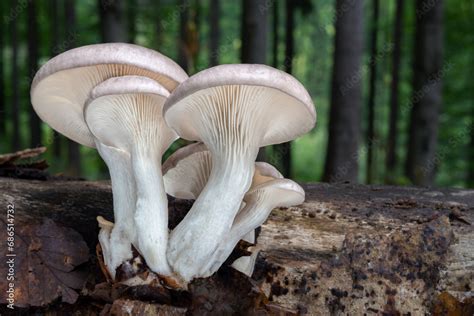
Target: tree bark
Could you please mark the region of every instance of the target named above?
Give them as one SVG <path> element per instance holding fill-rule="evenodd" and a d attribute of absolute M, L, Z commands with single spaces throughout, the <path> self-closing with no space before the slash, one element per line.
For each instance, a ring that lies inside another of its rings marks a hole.
<path fill-rule="evenodd" d="M 251 283 L 269 299 L 261 316 L 278 313 L 316 315 L 342 314 L 361 315 L 369 310 L 379 314 L 394 315 L 412 313 L 442 315 L 435 313 L 448 303 L 471 315 L 474 301 L 470 296 L 474 283 L 474 249 L 472 243 L 474 236 L 474 206 L 474 191 L 470 190 L 383 186 L 371 186 L 344 184 L 309 184 L 304 186 L 307 198 L 305 203 L 297 207 L 275 209 L 261 229 L 257 243 L 261 249 Z M 109 182 L 64 181 L 60 180 L 31 181 L 0 178 L 0 205 L 14 205 L 15 231 L 20 231 L 25 225 L 49 219 L 60 225 L 80 232 L 93 254 L 97 241 L 98 228 L 95 217 L 101 215 L 112 221 L 112 197 Z M 231 274 L 221 271 L 216 278 L 197 280 L 191 287 L 191 298 L 180 302 L 180 307 L 187 308 L 192 316 L 205 311 L 210 314 L 251 314 L 249 308 L 251 299 L 247 288 Z M 82 291 L 80 300 L 75 305 L 55 304 L 48 306 L 49 313 L 67 308 L 68 312 L 85 310 L 94 305 L 99 311 L 113 301 L 103 296 L 90 296 L 89 291 Z M 169 199 L 171 221 L 181 218 L 192 205 L 189 201 Z M 101 278 L 95 259 L 90 261 L 91 280 Z M 152 304 L 145 297 L 135 297 L 137 304 Z M 197 306 L 187 304 L 187 300 L 196 301 L 201 301 Z M 21 282 L 23 275 L 17 275 L 17 282 Z"/>
<path fill-rule="evenodd" d="M 372 18 L 371 41 L 371 55 L 369 63 L 369 84 L 368 107 L 368 126 L 366 143 L 367 149 L 367 169 L 366 180 L 369 185 L 373 180 L 373 171 L 374 145 L 376 142 L 375 119 L 375 103 L 376 91 L 377 69 L 377 56 L 378 52 L 377 43 L 379 11 L 379 0 L 373 0 L 372 5 Z"/>
<path fill-rule="evenodd" d="M 331 182 L 348 181 L 357 182 L 359 161 L 358 150 L 360 131 L 361 89 L 361 71 L 360 66 L 363 49 L 363 1 L 337 0 L 336 5 L 337 18 L 336 25 L 334 59 L 331 92 L 331 105 L 329 123 L 329 134 L 327 152 L 323 180 Z"/>
<path fill-rule="evenodd" d="M 36 6 L 37 2 L 33 1 L 29 1 L 27 5 L 28 17 L 28 65 L 29 83 L 31 83 L 34 75 L 38 68 L 39 51 L 38 50 L 39 36 L 38 38 L 39 25 L 37 19 L 37 10 Z M 29 114 L 30 147 L 33 148 L 42 146 L 42 134 L 41 121 L 31 105 L 31 103 L 28 110 Z"/>
<path fill-rule="evenodd" d="M 397 147 L 398 131 L 397 127 L 399 110 L 399 89 L 400 75 L 401 53 L 401 46 L 403 31 L 403 22 L 404 0 L 397 0 L 396 5 L 396 13 L 393 33 L 394 43 L 394 47 L 392 57 L 392 77 L 390 91 L 390 103 L 389 124 L 389 128 L 386 163 L 386 182 L 390 183 L 394 181 L 393 176 L 397 166 L 397 152 L 396 154 Z"/>
<path fill-rule="evenodd" d="M 127 18 L 126 12 L 125 1 L 121 0 L 100 0 L 98 1 L 100 16 L 101 30 L 102 42 L 126 42 L 129 40 L 128 29 L 126 18 Z"/>
<path fill-rule="evenodd" d="M 72 49 L 76 44 L 77 31 L 76 26 L 76 21 L 75 0 L 65 0 L 64 4 L 65 16 L 65 20 L 66 24 L 65 29 L 66 36 L 65 37 L 65 50 Z M 68 158 L 69 163 L 68 167 L 67 174 L 73 176 L 77 176 L 81 175 L 81 160 L 80 149 L 79 144 L 67 138 Z"/>
<path fill-rule="evenodd" d="M 295 26 L 294 19 L 296 5 L 294 1 L 286 0 L 285 5 L 286 20 L 285 23 L 285 48 L 284 69 L 287 73 L 291 74 L 293 69 L 294 47 L 294 40 L 293 31 Z M 281 172 L 285 177 L 290 178 L 292 177 L 292 167 L 291 142 L 287 142 L 274 146 L 274 155 L 280 158 L 281 168 Z"/>
<path fill-rule="evenodd" d="M 219 50 L 220 34 L 220 30 L 219 21 L 221 12 L 220 7 L 220 0 L 210 0 L 209 17 L 210 32 L 209 35 L 209 46 L 210 56 L 209 65 L 214 66 L 218 65 L 219 61 Z"/>
<path fill-rule="evenodd" d="M 15 17 L 11 17 L 9 21 L 10 25 L 11 42 L 12 50 L 12 56 L 11 63 L 12 67 L 11 74 L 11 82 L 12 96 L 10 101 L 11 103 L 12 133 L 12 147 L 13 151 L 19 150 L 22 146 L 20 135 L 20 124 L 19 120 L 20 110 L 19 85 L 19 76 L 18 53 L 19 46 L 18 37 L 18 24 L 19 14 Z M 19 0 L 11 0 L 10 9 L 17 8 L 19 4 Z"/>
<path fill-rule="evenodd" d="M 436 156 L 438 129 L 438 120 L 442 99 L 442 76 L 444 75 L 443 64 L 443 1 L 416 0 L 416 18 L 413 89 L 412 105 L 409 132 L 406 165 L 406 175 L 414 184 L 423 185 L 431 185 L 434 180 L 437 165 Z"/>

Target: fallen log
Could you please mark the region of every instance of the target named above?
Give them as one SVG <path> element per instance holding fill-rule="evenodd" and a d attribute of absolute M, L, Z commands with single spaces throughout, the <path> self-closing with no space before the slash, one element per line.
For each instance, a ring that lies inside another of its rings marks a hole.
<path fill-rule="evenodd" d="M 105 281 L 101 276 L 94 256 L 98 230 L 95 217 L 101 215 L 112 221 L 112 198 L 108 182 L 66 181 L 31 181 L 0 178 L 0 204 L 4 210 L 3 220 L 5 228 L 8 224 L 7 211 L 13 207 L 15 232 L 27 234 L 28 251 L 35 253 L 48 246 L 46 237 L 37 232 L 45 225 L 56 225 L 63 236 L 81 235 L 89 250 L 90 260 L 85 264 L 82 256 L 76 259 L 80 241 L 70 246 L 61 246 L 60 258 L 68 258 L 65 273 L 74 272 L 74 286 L 62 288 L 49 303 L 42 306 L 26 301 L 19 305 L 32 311 L 47 312 L 51 315 L 81 311 L 90 315 L 120 315 L 119 311 L 126 309 L 152 313 L 167 310 L 171 314 L 241 314 L 272 315 L 276 314 L 339 315 L 361 315 L 365 314 L 402 315 L 448 314 L 473 315 L 474 309 L 474 191 L 470 190 L 336 184 L 306 184 L 307 199 L 303 205 L 286 209 L 276 209 L 262 228 L 258 240 L 261 249 L 252 280 L 240 280 L 236 273 L 224 269 L 209 280 L 198 280 L 192 284 L 190 296 L 174 298 L 172 302 L 183 299 L 182 306 L 164 307 L 159 301 L 143 299 L 138 296 L 110 296 L 110 288 L 98 295 L 98 285 Z M 170 199 L 170 214 L 173 226 L 191 206 L 192 202 Z M 28 291 L 44 286 L 28 270 L 16 275 L 18 284 Z M 7 314 L 10 310 L 6 306 L 8 283 L 1 281 L 0 313 Z M 77 289 L 77 275 L 85 275 L 82 290 Z M 47 256 L 40 260 L 29 260 L 31 266 L 49 261 Z M 68 304 L 72 302 L 71 290 L 78 294 L 74 304 Z M 1 229 L 2 240 L 7 240 L 7 230 Z M 4 241 L 0 248 L 7 255 L 8 249 Z M 0 271 L 6 275 L 9 269 L 3 266 Z M 60 269 L 65 267 L 55 264 L 55 268 Z"/>

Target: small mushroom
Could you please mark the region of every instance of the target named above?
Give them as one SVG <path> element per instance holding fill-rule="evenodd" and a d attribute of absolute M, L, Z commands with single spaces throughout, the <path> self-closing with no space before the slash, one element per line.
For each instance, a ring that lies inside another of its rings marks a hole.
<path fill-rule="evenodd" d="M 177 150 L 162 164 L 163 176 L 166 193 L 174 197 L 182 199 L 191 199 L 195 200 L 199 195 L 206 184 L 208 180 L 212 166 L 211 154 L 203 143 L 193 143 Z"/>
<path fill-rule="evenodd" d="M 168 251 L 168 259 L 174 270 L 185 282 L 198 276 L 201 269 L 213 255 L 222 239 L 228 233 L 245 194 L 250 187 L 254 170 L 254 163 L 259 147 L 289 141 L 311 130 L 315 126 L 316 116 L 314 106 L 306 89 L 291 75 L 267 66 L 259 65 L 221 65 L 202 71 L 191 77 L 174 90 L 164 107 L 164 116 L 169 126 L 173 128 L 180 137 L 192 141 L 202 141 L 211 152 L 213 165 L 209 179 L 207 184 L 184 219 L 171 233 Z"/>
<path fill-rule="evenodd" d="M 133 173 L 137 189 L 137 198 L 134 219 L 136 228 L 137 248 L 144 258 L 151 270 L 162 275 L 172 275 L 166 259 L 166 250 L 168 239 L 168 218 L 167 199 L 164 188 L 160 163 L 163 153 L 178 136 L 167 126 L 162 116 L 162 107 L 170 92 L 153 80 L 146 77 L 136 76 L 123 76 L 106 80 L 94 88 L 84 110 L 85 120 L 91 132 L 100 143 L 130 154 Z"/>
<path fill-rule="evenodd" d="M 109 169 L 113 192 L 114 216 L 115 226 L 109 234 L 112 252 L 103 256 L 109 258 L 111 276 L 115 274 L 114 266 L 118 266 L 122 262 L 132 257 L 131 244 L 135 238 L 135 225 L 133 221 L 136 198 L 135 182 L 133 178 L 129 153 L 100 143 L 91 133 L 84 120 L 83 109 L 92 89 L 98 84 L 109 78 L 124 75 L 140 75 L 148 77 L 160 83 L 170 91 L 188 77 L 184 71 L 170 59 L 152 50 L 134 45 L 122 43 L 108 43 L 79 47 L 63 53 L 53 58 L 41 67 L 34 77 L 31 89 L 31 101 L 38 116 L 54 129 L 71 139 L 86 146 L 96 147 Z"/>
<path fill-rule="evenodd" d="M 211 154 L 203 143 L 194 143 L 179 149 L 170 156 L 164 163 L 162 168 L 163 172 L 163 176 L 166 193 L 174 197 L 182 199 L 191 199 L 195 200 L 199 195 L 207 183 L 209 178 L 212 167 L 212 163 Z M 276 168 L 265 162 L 255 162 L 255 171 L 252 182 L 251 188 L 269 179 L 278 178 L 283 178 Z M 250 243 L 255 243 L 255 231 L 252 230 L 241 239 Z M 245 202 L 241 203 L 240 210 L 245 206 Z"/>
<path fill-rule="evenodd" d="M 249 232 L 262 225 L 268 217 L 273 209 L 277 207 L 287 207 L 301 204 L 305 198 L 305 193 L 302 187 L 292 180 L 281 178 L 274 178 L 265 176 L 265 178 L 261 177 L 260 180 L 264 181 L 249 190 L 244 199 L 246 206 L 237 214 L 229 234 L 224 237 L 220 244 L 220 246 L 201 273 L 204 277 L 212 275 L 224 262 L 232 252 L 234 248 L 242 237 Z"/>

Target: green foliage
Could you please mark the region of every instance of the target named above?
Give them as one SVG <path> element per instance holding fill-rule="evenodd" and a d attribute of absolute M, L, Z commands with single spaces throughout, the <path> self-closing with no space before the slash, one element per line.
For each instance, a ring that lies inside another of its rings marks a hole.
<path fill-rule="evenodd" d="M 474 110 L 474 84 L 471 77 L 474 70 L 474 36 L 473 29 L 474 3 L 469 0 L 445 0 L 445 62 L 449 67 L 443 77 L 443 106 L 440 117 L 438 156 L 439 160 L 436 184 L 444 186 L 467 186 L 467 169 L 474 163 L 470 138 L 472 134 Z M 327 141 L 334 34 L 335 9 L 333 0 L 305 0 L 303 9 L 296 12 L 294 33 L 295 51 L 293 74 L 308 88 L 316 106 L 318 115 L 317 127 L 309 134 L 293 142 L 293 176 L 299 181 L 318 181 L 322 176 Z M 127 0 L 127 6 L 135 15 L 133 39 L 135 43 L 155 49 L 176 60 L 178 55 L 179 17 L 182 8 L 177 1 Z M 396 184 L 409 184 L 407 179 L 403 176 L 412 90 L 413 43 L 415 23 L 415 7 L 413 1 L 405 1 L 400 91 L 399 140 L 397 150 L 398 166 L 392 173 Z M 387 141 L 391 71 L 391 51 L 387 51 L 377 60 L 376 127 L 377 141 L 374 145 L 375 181 L 382 184 L 386 176 L 385 159 Z M 219 63 L 238 63 L 240 59 L 241 1 L 221 1 Z M 66 35 L 62 26 L 59 31 L 61 38 L 56 49 L 59 53 L 71 40 L 77 46 L 100 42 L 100 20 L 97 0 L 76 1 L 76 16 L 77 31 Z M 32 75 L 27 73 L 27 39 L 26 9 L 21 9 L 17 17 L 19 41 L 20 100 L 21 146 L 26 147 L 29 142 L 29 91 Z M 209 0 L 203 1 L 189 1 L 190 13 L 199 15 L 196 24 L 199 41 L 199 50 L 191 74 L 209 67 Z M 40 65 L 51 58 L 53 37 L 50 2 L 46 0 L 35 0 L 38 4 Z M 378 50 L 382 52 L 388 43 L 392 42 L 395 6 L 393 1 L 381 1 Z M 94 149 L 81 148 L 83 177 L 94 179 L 107 177 L 107 170 Z M 2 18 L 2 30 L 7 44 L 2 48 L 6 87 L 2 93 L 8 106 L 12 99 L 11 70 L 11 48 L 10 25 Z M 59 159 L 52 154 L 52 131 L 44 124 L 44 143 L 50 148 L 47 155 L 53 174 L 65 171 L 67 165 L 65 149 L 66 138 L 59 136 L 64 148 Z M 278 57 L 279 68 L 283 68 L 284 56 L 284 1 L 280 1 Z M 11 151 L 12 122 L 8 119 L 6 124 L 7 134 L 0 137 L 0 152 Z M 369 59 L 368 31 L 370 24 L 371 2 L 366 2 L 366 53 L 363 61 L 366 66 Z M 365 154 L 367 146 L 361 134 L 361 146 L 359 158 L 361 181 L 365 181 Z M 364 91 L 364 105 L 367 104 L 367 73 L 365 65 L 361 78 Z M 271 64 L 272 30 L 269 22 L 268 51 L 268 63 Z M 172 146 L 164 157 L 186 142 L 181 140 Z M 2 3 L 7 15 L 12 10 L 10 2 Z M 270 162 L 278 163 L 269 147 Z M 11 109 L 7 106 L 7 112 L 0 115 L 11 116 Z M 362 125 L 366 127 L 366 115 L 364 111 Z M 269 14 L 270 20 L 273 12 L 270 0 Z M 60 25 L 67 23 L 61 15 Z M 59 0 L 61 11 L 64 4 Z"/>

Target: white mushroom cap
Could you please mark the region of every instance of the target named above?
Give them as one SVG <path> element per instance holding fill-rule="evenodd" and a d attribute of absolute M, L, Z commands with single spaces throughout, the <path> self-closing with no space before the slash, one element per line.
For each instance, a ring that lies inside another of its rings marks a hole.
<path fill-rule="evenodd" d="M 163 176 L 166 192 L 171 196 L 182 199 L 196 199 L 204 188 L 209 178 L 212 167 L 212 159 L 211 154 L 207 148 L 203 143 L 198 142 L 186 146 L 179 149 L 169 156 L 162 166 Z M 273 166 L 265 162 L 255 162 L 255 169 L 251 187 L 252 188 L 262 183 L 278 178 L 283 178 L 280 172 Z"/>
<path fill-rule="evenodd" d="M 208 181 L 212 166 L 212 161 L 211 154 L 203 143 L 195 143 L 179 149 L 170 156 L 162 166 L 165 189 L 168 194 L 177 198 L 186 199 L 196 199 Z"/>
<path fill-rule="evenodd" d="M 163 153 L 173 141 L 177 139 L 177 135 L 171 129 L 166 126 L 162 117 L 162 106 L 170 93 L 155 81 L 149 78 L 140 76 L 123 76 L 121 77 L 111 78 L 97 85 L 91 92 L 84 110 L 84 116 L 88 126 L 93 135 L 102 143 L 109 146 L 132 152 L 132 147 L 141 141 L 155 144 Z M 141 137 L 146 139 L 136 139 Z"/>
<path fill-rule="evenodd" d="M 92 88 L 108 78 L 129 75 L 138 75 L 150 78 L 164 86 L 168 91 L 172 91 L 179 83 L 187 79 L 186 73 L 172 60 L 156 51 L 135 45 L 123 43 L 109 43 L 84 46 L 67 51 L 53 58 L 40 68 L 34 77 L 31 89 L 31 101 L 35 110 L 40 118 L 47 123 L 54 129 L 71 139 L 86 146 L 95 147 L 94 140 L 83 119 L 83 108 Z"/>
<path fill-rule="evenodd" d="M 287 207 L 300 204 L 304 202 L 305 196 L 305 192 L 302 187 L 292 180 L 282 178 L 284 179 L 276 179 L 269 181 L 265 182 L 250 189 L 245 196 L 244 200 L 248 203 L 252 200 L 264 198 L 259 195 L 264 195 L 267 200 L 275 204 L 275 207 Z"/>
<path fill-rule="evenodd" d="M 171 95 L 164 107 L 165 117 L 169 125 L 173 127 L 182 138 L 189 140 L 202 141 L 208 136 L 203 133 L 213 133 L 208 129 L 214 124 L 216 128 L 229 123 L 223 114 L 221 118 L 225 121 L 205 121 L 205 113 L 217 120 L 217 111 L 226 111 L 225 107 L 232 105 L 227 111 L 235 111 L 236 121 L 238 120 L 237 116 L 246 117 L 250 122 L 244 125 L 250 129 L 261 129 L 260 134 L 256 131 L 249 131 L 254 135 L 261 134 L 261 139 L 256 139 L 258 147 L 289 141 L 306 133 L 314 127 L 316 120 L 316 112 L 311 98 L 304 86 L 292 76 L 284 72 L 268 66 L 256 64 L 229 64 L 209 68 L 194 75 L 180 85 Z"/>

